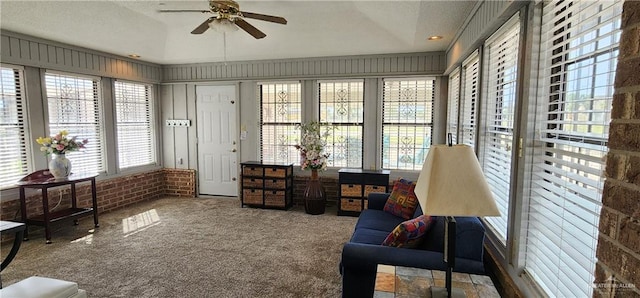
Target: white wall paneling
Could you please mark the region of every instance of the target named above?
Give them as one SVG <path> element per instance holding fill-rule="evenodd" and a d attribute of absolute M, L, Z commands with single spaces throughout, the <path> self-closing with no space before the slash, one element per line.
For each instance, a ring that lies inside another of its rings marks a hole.
<path fill-rule="evenodd" d="M 161 78 L 161 69 L 159 65 L 117 56 L 70 45 L 63 44 L 51 41 L 3 30 L 0 34 L 0 60 L 5 63 L 51 69 L 81 74 L 130 80 L 147 83 L 158 83 Z"/>
<path fill-rule="evenodd" d="M 234 62 L 173 65 L 162 65 L 162 81 L 166 83 L 175 82 L 183 82 L 229 80 L 297 79 L 310 78 L 325 78 L 392 75 L 439 75 L 443 73 L 446 65 L 446 58 L 444 52 L 430 52 L 426 53 L 418 53 L 387 55 L 355 56 L 295 59 Z"/>

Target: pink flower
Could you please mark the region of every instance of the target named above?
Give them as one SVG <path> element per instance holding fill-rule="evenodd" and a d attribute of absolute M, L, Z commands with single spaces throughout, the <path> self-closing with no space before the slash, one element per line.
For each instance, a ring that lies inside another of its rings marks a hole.
<path fill-rule="evenodd" d="M 57 150 L 60 151 L 64 150 L 65 148 L 66 147 L 62 144 L 58 144 L 56 147 Z"/>

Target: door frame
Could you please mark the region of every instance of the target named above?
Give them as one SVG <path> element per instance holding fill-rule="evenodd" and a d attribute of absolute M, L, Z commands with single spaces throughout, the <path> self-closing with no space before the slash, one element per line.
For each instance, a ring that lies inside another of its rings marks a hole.
<path fill-rule="evenodd" d="M 236 187 L 239 198 L 240 194 L 240 188 L 241 184 L 240 171 L 240 160 L 242 148 L 239 138 L 239 130 L 241 121 L 240 112 L 240 106 L 241 102 L 240 97 L 240 82 L 211 82 L 207 83 L 194 83 L 194 97 L 196 113 L 194 122 L 196 130 L 196 154 L 195 158 L 196 170 L 195 184 L 196 192 L 196 196 L 200 197 L 200 173 L 199 150 L 200 150 L 197 132 L 198 126 L 199 124 L 197 120 L 198 102 L 198 86 L 233 86 L 235 89 L 236 102 L 235 107 L 236 119 L 235 124 L 237 129 L 236 134 L 237 151 L 235 152 L 237 161 L 236 168 Z"/>

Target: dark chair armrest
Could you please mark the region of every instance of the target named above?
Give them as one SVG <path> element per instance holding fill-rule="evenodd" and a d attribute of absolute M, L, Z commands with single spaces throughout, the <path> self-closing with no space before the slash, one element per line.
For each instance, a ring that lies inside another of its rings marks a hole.
<path fill-rule="evenodd" d="M 387 200 L 390 195 L 390 193 L 370 193 L 367 199 L 368 199 L 368 208 L 370 209 L 383 210 Z"/>

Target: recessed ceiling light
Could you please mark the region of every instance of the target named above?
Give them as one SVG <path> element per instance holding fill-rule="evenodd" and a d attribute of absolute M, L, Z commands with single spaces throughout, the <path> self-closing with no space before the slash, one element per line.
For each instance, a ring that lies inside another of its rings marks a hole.
<path fill-rule="evenodd" d="M 131 58 L 137 59 L 141 57 L 140 55 L 134 54 L 129 54 L 131 55 L 127 55 Z"/>
<path fill-rule="evenodd" d="M 443 38 L 442 36 L 432 36 L 428 37 L 428 40 L 439 40 Z"/>

